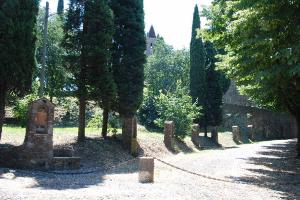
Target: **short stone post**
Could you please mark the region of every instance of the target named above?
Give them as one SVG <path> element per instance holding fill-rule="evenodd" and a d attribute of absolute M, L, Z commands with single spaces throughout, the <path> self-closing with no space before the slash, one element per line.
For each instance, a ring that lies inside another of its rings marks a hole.
<path fill-rule="evenodd" d="M 192 135 L 191 139 L 194 145 L 198 146 L 199 144 L 199 140 L 198 142 L 199 138 L 199 126 L 198 124 L 194 124 L 193 126 L 192 124 Z"/>
<path fill-rule="evenodd" d="M 128 118 L 123 118 L 122 134 L 123 146 L 125 149 L 129 151 L 132 155 L 136 156 L 138 152 L 137 132 L 137 121 L 135 117 L 132 117 Z"/>
<path fill-rule="evenodd" d="M 256 140 L 254 138 L 254 132 L 253 125 L 249 125 L 247 126 L 248 132 L 248 136 L 251 141 L 252 141 Z"/>
<path fill-rule="evenodd" d="M 238 143 L 241 143 L 241 137 L 240 130 L 238 126 L 232 126 L 232 128 L 233 140 Z"/>
<path fill-rule="evenodd" d="M 139 182 L 142 183 L 150 183 L 154 182 L 154 158 L 150 157 L 141 157 L 139 161 Z"/>
<path fill-rule="evenodd" d="M 211 137 L 214 142 L 218 144 L 218 133 L 217 126 L 213 126 L 215 127 L 212 127 L 211 132 Z"/>
<path fill-rule="evenodd" d="M 173 149 L 173 145 L 174 129 L 174 122 L 172 121 L 166 121 L 164 127 L 164 142 L 165 146 L 169 149 Z"/>

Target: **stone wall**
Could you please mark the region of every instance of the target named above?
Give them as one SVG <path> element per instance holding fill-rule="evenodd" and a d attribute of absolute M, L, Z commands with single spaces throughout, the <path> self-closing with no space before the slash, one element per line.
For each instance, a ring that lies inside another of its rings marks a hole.
<path fill-rule="evenodd" d="M 242 134 L 248 132 L 247 127 L 249 125 L 253 125 L 254 138 L 259 139 L 282 139 L 295 138 L 297 134 L 297 127 L 295 119 L 291 115 L 284 113 L 279 113 L 272 111 L 258 108 L 254 107 L 225 104 L 223 109 L 224 115 L 223 128 L 229 131 L 231 127 L 236 125 L 240 127 Z"/>

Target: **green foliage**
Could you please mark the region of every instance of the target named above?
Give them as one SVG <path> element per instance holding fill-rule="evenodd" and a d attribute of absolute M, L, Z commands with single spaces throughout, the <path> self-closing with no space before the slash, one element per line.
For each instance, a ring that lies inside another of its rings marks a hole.
<path fill-rule="evenodd" d="M 217 53 L 212 43 L 208 42 L 205 43 L 206 55 L 206 71 L 205 69 L 206 75 L 206 86 L 207 84 L 206 93 L 206 102 L 204 108 L 204 114 L 205 126 L 217 126 L 221 124 L 222 120 L 222 103 L 223 89 L 220 84 L 221 84 L 220 80 L 222 73 L 215 70 L 216 67 L 215 62 L 216 64 L 217 60 L 215 57 Z"/>
<path fill-rule="evenodd" d="M 190 133 L 192 124 L 194 119 L 200 115 L 200 108 L 198 107 L 196 101 L 193 105 L 192 99 L 187 93 L 187 89 L 180 86 L 179 84 L 175 93 L 169 93 L 165 94 L 161 92 L 159 96 L 156 99 L 156 105 L 158 108 L 159 118 L 155 122 L 160 128 L 164 127 L 164 121 L 174 121 L 175 125 L 175 136 L 182 139 Z"/>
<path fill-rule="evenodd" d="M 101 128 L 102 124 L 102 114 L 100 113 L 95 113 L 94 115 L 89 121 L 87 125 L 88 128 Z"/>
<path fill-rule="evenodd" d="M 182 85 L 188 87 L 189 83 L 189 52 L 186 50 L 174 50 L 172 46 L 168 45 L 164 42 L 163 38 L 158 38 L 158 39 L 154 47 L 153 54 L 148 58 L 147 63 L 145 69 L 145 80 L 147 87 L 144 91 L 144 100 L 142 105 L 138 113 L 139 121 L 144 125 L 152 128 L 156 128 L 156 124 L 154 122 L 158 117 L 158 113 L 157 108 L 155 104 L 155 97 L 159 95 L 160 91 L 164 93 L 174 93 L 177 88 L 177 82 L 181 82 Z"/>
<path fill-rule="evenodd" d="M 199 12 L 197 4 L 195 7 L 193 21 L 192 32 L 192 36 L 190 44 L 190 93 L 192 97 L 193 101 L 198 103 L 198 105 L 205 106 L 206 93 L 206 89 L 205 64 L 205 50 L 203 42 L 201 37 L 197 37 L 197 30 L 200 29 L 200 19 Z M 203 118 L 199 116 L 199 117 L 196 121 L 202 126 L 205 122 Z"/>
<path fill-rule="evenodd" d="M 156 42 L 154 47 L 153 54 L 147 59 L 147 63 L 145 69 L 145 81 L 149 90 L 156 95 L 158 95 L 160 90 L 164 92 L 174 92 L 176 88 L 177 81 L 181 81 L 183 86 L 188 86 L 189 82 L 189 70 L 190 66 L 189 59 L 189 52 L 186 50 L 174 50 L 172 46 L 166 44 L 163 38 L 158 38 L 157 42 Z"/>
<path fill-rule="evenodd" d="M 117 85 L 117 97 L 118 95 L 116 110 L 120 113 L 122 117 L 130 117 L 134 116 L 142 103 L 143 99 L 144 77 L 144 66 L 146 59 L 145 51 L 146 49 L 146 42 L 144 28 L 144 21 L 143 0 L 126 1 L 122 0 L 111 0 L 111 7 L 114 13 L 116 30 L 113 39 L 114 42 L 113 47 L 113 65 L 114 79 Z"/>
<path fill-rule="evenodd" d="M 117 114 L 113 112 L 109 114 L 109 123 L 108 121 L 109 127 L 109 132 L 110 132 L 115 135 L 116 134 L 117 134 L 118 129 L 121 128 L 121 121 L 119 115 L 117 115 Z"/>
<path fill-rule="evenodd" d="M 0 57 L 0 89 L 6 92 L 13 92 L 19 95 L 23 95 L 31 89 L 32 76 L 35 66 L 35 61 L 34 57 L 35 53 L 35 46 L 36 34 L 34 29 L 36 22 L 36 17 L 38 10 L 39 1 L 37 0 L 28 1 L 14 0 L 2 0 L 0 3 L 0 50 L 1 48 Z M 1 98 L 5 96 L 2 91 L 1 92 Z"/>
<path fill-rule="evenodd" d="M 57 9 L 57 13 L 58 15 L 62 15 L 64 11 L 64 0 L 59 0 L 58 3 Z"/>
<path fill-rule="evenodd" d="M 300 2 L 284 0 L 282 1 L 253 1 L 247 0 L 229 1 L 219 0 L 213 2 L 212 7 L 206 12 L 210 23 L 211 29 L 207 31 L 207 37 L 220 47 L 225 49 L 225 53 L 220 55 L 221 61 L 218 65 L 219 69 L 223 70 L 229 77 L 236 81 L 242 92 L 255 100 L 259 105 L 272 108 L 289 110 L 292 114 L 297 115 L 300 109 L 300 104 L 299 100 L 300 96 L 299 84 L 300 74 L 299 62 L 300 51 L 299 40 L 300 36 L 299 11 Z"/>
<path fill-rule="evenodd" d="M 26 125 L 28 117 L 28 106 L 31 102 L 36 100 L 39 98 L 38 93 L 39 84 L 35 81 L 33 85 L 33 89 L 31 93 L 30 94 L 23 97 L 24 98 L 19 99 L 15 102 L 15 106 L 13 108 L 13 114 L 16 119 L 17 117 L 17 119 L 23 127 Z"/>
<path fill-rule="evenodd" d="M 48 27 L 48 41 L 47 46 L 46 75 L 46 79 L 45 92 L 49 96 L 51 100 L 55 97 L 61 97 L 66 95 L 66 88 L 71 84 L 70 81 L 71 76 L 68 72 L 63 66 L 63 56 L 65 53 L 64 49 L 60 46 L 63 39 L 64 34 L 63 33 L 63 25 L 61 17 L 57 16 L 52 16 L 54 17 L 49 18 Z M 37 24 L 37 39 L 36 59 L 40 67 L 42 65 L 43 47 L 43 32 L 44 16 L 45 14 L 44 10 L 40 10 L 38 17 Z M 38 71 L 36 75 L 38 77 Z"/>
<path fill-rule="evenodd" d="M 143 103 L 141 107 L 138 112 L 138 116 L 139 122 L 148 128 L 156 128 L 156 124 L 154 122 L 159 116 L 158 112 L 158 108 L 156 107 L 155 100 L 156 95 L 152 94 L 154 93 L 146 88 L 144 90 L 144 96 Z"/>
<path fill-rule="evenodd" d="M 101 106 L 109 108 L 112 100 L 115 95 L 115 83 L 114 83 L 112 71 L 110 63 L 112 43 L 112 39 L 114 27 L 113 15 L 111 10 L 105 0 L 94 0 L 86 2 L 85 7 L 85 14 L 84 19 L 87 26 L 83 36 L 83 51 L 85 52 L 86 72 L 88 77 L 87 82 L 91 93 L 90 95 L 93 100 L 100 101 Z"/>

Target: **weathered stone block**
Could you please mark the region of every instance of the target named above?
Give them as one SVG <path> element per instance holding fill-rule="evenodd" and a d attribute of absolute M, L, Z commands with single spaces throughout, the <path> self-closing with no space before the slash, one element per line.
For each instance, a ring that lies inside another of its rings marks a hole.
<path fill-rule="evenodd" d="M 218 131 L 216 126 L 215 126 L 211 128 L 211 137 L 214 142 L 218 144 Z"/>
<path fill-rule="evenodd" d="M 247 128 L 248 132 L 248 136 L 251 141 L 254 141 L 255 140 L 254 136 L 254 132 L 253 125 L 248 125 Z"/>
<path fill-rule="evenodd" d="M 142 183 L 149 183 L 154 182 L 154 158 L 150 157 L 141 157 L 139 161 L 139 182 Z"/>
<path fill-rule="evenodd" d="M 131 153 L 131 154 L 135 156 L 138 154 L 138 150 L 137 133 L 137 121 L 135 117 L 131 117 L 133 118 L 123 118 L 122 137 L 123 143 L 123 147 Z"/>
<path fill-rule="evenodd" d="M 194 145 L 199 146 L 199 134 L 200 130 L 199 132 L 200 129 L 198 124 L 194 124 L 192 127 L 192 135 L 191 139 Z"/>
<path fill-rule="evenodd" d="M 232 126 L 232 135 L 233 133 L 232 137 L 233 135 L 233 140 L 238 143 L 241 143 L 241 135 L 240 130 L 238 126 Z"/>
<path fill-rule="evenodd" d="M 172 121 L 166 121 L 164 127 L 164 142 L 165 146 L 169 149 L 173 149 L 173 145 L 174 129 L 174 122 Z"/>

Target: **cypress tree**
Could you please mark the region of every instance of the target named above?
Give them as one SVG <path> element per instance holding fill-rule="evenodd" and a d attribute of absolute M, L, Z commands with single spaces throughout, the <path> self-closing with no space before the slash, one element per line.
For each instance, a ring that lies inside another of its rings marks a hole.
<path fill-rule="evenodd" d="M 114 36 L 113 59 L 113 68 L 115 80 L 117 84 L 119 102 L 118 100 L 118 112 L 124 117 L 133 117 L 140 106 L 143 98 L 144 66 L 146 59 L 145 52 L 146 46 L 144 28 L 144 21 L 143 0 L 123 1 L 125 0 L 112 0 L 111 3 L 115 18 L 115 26 L 116 28 Z"/>
<path fill-rule="evenodd" d="M 58 3 L 57 9 L 57 13 L 58 15 L 62 15 L 64 12 L 64 0 L 59 0 Z"/>
<path fill-rule="evenodd" d="M 128 118 L 132 118 L 134 117 L 142 102 L 143 98 L 144 76 L 144 66 L 146 59 L 145 53 L 146 47 L 144 28 L 144 19 L 143 0 L 134 0 L 130 1 L 118 0 L 111 0 L 111 6 L 114 13 L 115 21 L 115 26 L 116 28 L 113 40 L 113 66 L 114 78 L 117 85 L 117 92 L 118 102 L 116 106 L 117 111 L 118 111 L 123 119 Z M 131 130 L 126 131 L 124 126 L 122 131 L 123 135 L 126 135 L 132 136 Z"/>
<path fill-rule="evenodd" d="M 1 139 L 2 128 L 5 115 L 5 105 L 7 94 L 12 92 L 20 96 L 22 96 L 31 89 L 32 77 L 35 66 L 35 44 L 36 38 L 34 29 L 35 27 L 39 4 L 38 0 L 25 1 L 21 0 L 1 0 L 0 3 L 0 76 L 0 137 Z"/>
<path fill-rule="evenodd" d="M 90 86 L 91 96 L 94 100 L 99 101 L 101 106 L 103 109 L 103 116 L 102 135 L 105 139 L 107 135 L 108 114 L 111 106 L 111 102 L 115 94 L 115 87 L 110 61 L 111 55 L 110 51 L 112 47 L 112 39 L 114 27 L 113 15 L 111 10 L 107 3 L 107 0 L 92 0 L 87 2 L 85 10 L 85 24 L 87 21 L 88 25 L 86 32 L 84 36 L 85 46 L 87 56 L 86 60 L 87 62 L 88 85 Z"/>
<path fill-rule="evenodd" d="M 205 118 L 205 125 L 208 126 L 219 126 L 222 121 L 222 98 L 223 94 L 222 91 L 222 87 L 220 84 L 221 72 L 217 72 L 215 69 L 217 60 L 215 57 L 217 53 L 212 43 L 210 42 L 205 42 L 206 56 L 206 82 L 207 86 L 206 95 Z"/>
<path fill-rule="evenodd" d="M 84 23 L 85 3 L 87 2 L 84 0 L 70 0 L 69 8 L 64 26 L 64 36 L 63 45 L 66 51 L 65 61 L 65 66 L 72 74 L 74 78 L 74 83 L 77 89 L 74 95 L 78 98 L 79 102 L 79 119 L 78 136 L 78 140 L 81 141 L 85 139 L 85 115 L 87 95 L 87 85 L 86 52 L 86 48 L 84 48 L 84 43 L 83 36 L 87 30 L 87 23 Z"/>
<path fill-rule="evenodd" d="M 206 93 L 206 89 L 205 64 L 205 50 L 203 42 L 201 37 L 197 37 L 197 29 L 200 29 L 200 19 L 198 7 L 196 4 L 194 11 L 192 30 L 192 36 L 190 44 L 190 93 L 194 102 L 198 101 L 197 102 L 199 106 L 202 106 L 204 114 L 204 116 L 199 117 L 196 121 L 201 126 L 205 126 L 203 127 L 206 128 L 205 122 L 205 112 L 206 104 L 205 106 Z M 205 129 L 205 135 L 207 131 L 206 129 Z"/>

